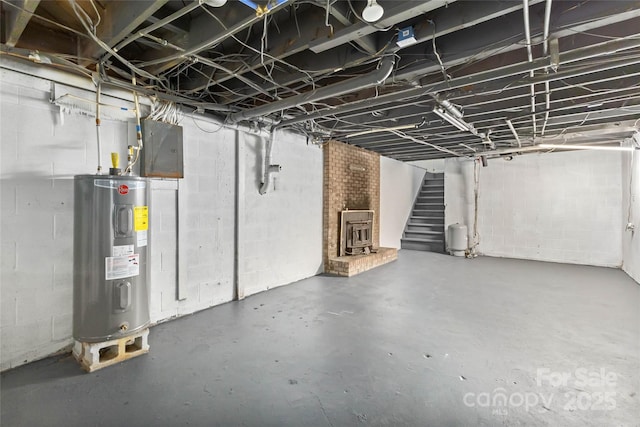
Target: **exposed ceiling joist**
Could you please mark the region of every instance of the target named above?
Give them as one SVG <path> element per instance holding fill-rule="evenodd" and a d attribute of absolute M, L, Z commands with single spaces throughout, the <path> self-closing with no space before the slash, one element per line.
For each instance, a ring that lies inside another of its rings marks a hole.
<path fill-rule="evenodd" d="M 20 38 L 41 0 L 20 0 L 15 3 L 16 8 L 9 7 L 5 12 L 4 32 L 5 44 L 10 47 L 14 47 Z"/>
<path fill-rule="evenodd" d="M 333 137 L 403 160 L 490 153 L 520 145 L 524 149 L 548 137 L 592 126 L 603 126 L 640 117 L 640 41 L 637 36 L 640 25 L 640 0 L 470 0 L 446 1 L 379 0 L 385 11 L 380 21 L 365 24 L 361 15 L 364 1 L 307 0 L 303 2 L 275 0 L 267 5 L 268 13 L 234 0 L 218 5 L 208 1 L 168 0 L 160 2 L 125 0 L 50 0 L 25 6 L 28 0 L 2 0 L 0 7 L 11 28 L 4 31 L 0 54 L 63 67 L 89 75 L 101 61 L 100 73 L 104 83 L 131 89 L 131 73 L 135 72 L 141 91 L 207 110 L 228 121 L 256 121 L 258 126 L 279 126 L 303 133 L 318 143 Z M 375 74 L 382 57 L 395 57 L 395 65 L 384 83 L 354 87 L 352 81 L 364 81 Z M 465 123 L 465 127 L 433 113 L 446 102 L 453 103 Z M 401 47 L 396 44 L 398 31 L 411 25 L 415 44 Z M 531 61 L 525 43 L 525 22 L 531 37 Z M 15 17 L 10 11 L 22 11 L 23 20 Z M 576 132 L 575 136 L 590 139 L 597 137 Z M 608 139 L 625 132 L 601 134 Z"/>
<path fill-rule="evenodd" d="M 95 29 L 96 36 L 110 47 L 113 47 L 121 41 L 147 20 L 152 15 L 165 4 L 169 0 L 138 0 L 124 7 L 118 2 L 105 3 L 104 10 L 98 10 L 101 16 L 99 25 Z M 99 45 L 89 40 L 81 40 L 79 48 L 79 58 L 98 58 L 104 51 Z"/>
<path fill-rule="evenodd" d="M 376 32 L 387 27 L 392 27 L 402 22 L 416 17 L 454 2 L 456 0 L 427 0 L 423 1 L 395 2 L 385 2 L 385 13 L 382 19 L 377 22 L 373 25 L 363 21 L 359 21 L 351 26 L 335 33 L 334 36 L 326 40 L 319 40 L 310 45 L 310 50 L 317 54 Z"/>

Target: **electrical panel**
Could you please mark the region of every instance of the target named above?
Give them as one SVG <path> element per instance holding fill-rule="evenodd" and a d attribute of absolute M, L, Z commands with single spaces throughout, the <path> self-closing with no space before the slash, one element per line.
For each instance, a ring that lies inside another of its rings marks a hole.
<path fill-rule="evenodd" d="M 142 131 L 144 146 L 140 154 L 140 175 L 147 177 L 172 178 L 183 178 L 183 129 L 181 126 L 169 124 L 149 119 L 142 120 Z"/>

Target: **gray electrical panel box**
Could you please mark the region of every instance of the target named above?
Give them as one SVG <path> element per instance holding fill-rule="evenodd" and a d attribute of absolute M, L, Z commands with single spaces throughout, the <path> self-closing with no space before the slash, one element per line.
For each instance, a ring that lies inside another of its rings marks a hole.
<path fill-rule="evenodd" d="M 142 120 L 142 130 L 144 145 L 143 149 L 140 154 L 140 175 L 146 177 L 177 178 L 183 178 L 183 127 L 148 119 Z"/>

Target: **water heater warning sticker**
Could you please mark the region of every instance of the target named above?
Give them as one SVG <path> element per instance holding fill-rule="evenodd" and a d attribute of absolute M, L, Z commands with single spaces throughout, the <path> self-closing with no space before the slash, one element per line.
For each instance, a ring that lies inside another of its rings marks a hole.
<path fill-rule="evenodd" d="M 147 230 L 143 230 L 136 233 L 137 240 L 136 243 L 138 247 L 142 247 L 147 246 L 148 237 L 148 233 Z"/>
<path fill-rule="evenodd" d="M 105 257 L 105 280 L 112 280 L 125 278 L 139 275 L 139 254 L 133 254 L 125 256 Z"/>
<path fill-rule="evenodd" d="M 139 231 L 148 230 L 148 206 L 135 206 L 134 209 L 134 229 L 136 232 Z"/>

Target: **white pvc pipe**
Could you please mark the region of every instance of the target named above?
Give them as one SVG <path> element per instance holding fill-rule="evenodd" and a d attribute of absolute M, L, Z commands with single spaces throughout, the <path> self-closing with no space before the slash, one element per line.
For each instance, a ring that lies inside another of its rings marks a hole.
<path fill-rule="evenodd" d="M 527 53 L 528 61 L 529 63 L 533 62 L 532 52 L 531 45 L 531 39 L 529 17 L 529 0 L 523 0 L 523 8 L 524 24 Z M 536 130 L 537 130 L 535 114 L 536 109 L 535 94 L 535 85 L 531 83 L 530 88 L 530 102 L 532 115 L 533 139 L 535 141 Z M 530 71 L 529 75 L 532 79 L 534 76 L 534 71 Z"/>
<path fill-rule="evenodd" d="M 547 0 L 545 8 L 544 28 L 543 35 L 543 55 L 546 56 L 548 55 L 549 45 L 549 33 L 551 8 L 552 0 Z M 549 117 L 550 103 L 550 85 L 549 81 L 545 81 L 544 85 L 545 89 L 545 110 L 546 110 L 543 124 L 541 132 L 541 135 L 544 136 Z M 549 72 L 547 68 L 545 68 L 545 72 Z"/>
<path fill-rule="evenodd" d="M 102 163 L 101 161 L 102 157 L 101 134 L 100 130 L 101 120 L 101 109 L 101 83 L 98 82 L 96 92 L 96 129 L 97 151 L 98 160 L 97 169 L 97 174 L 102 174 Z"/>

